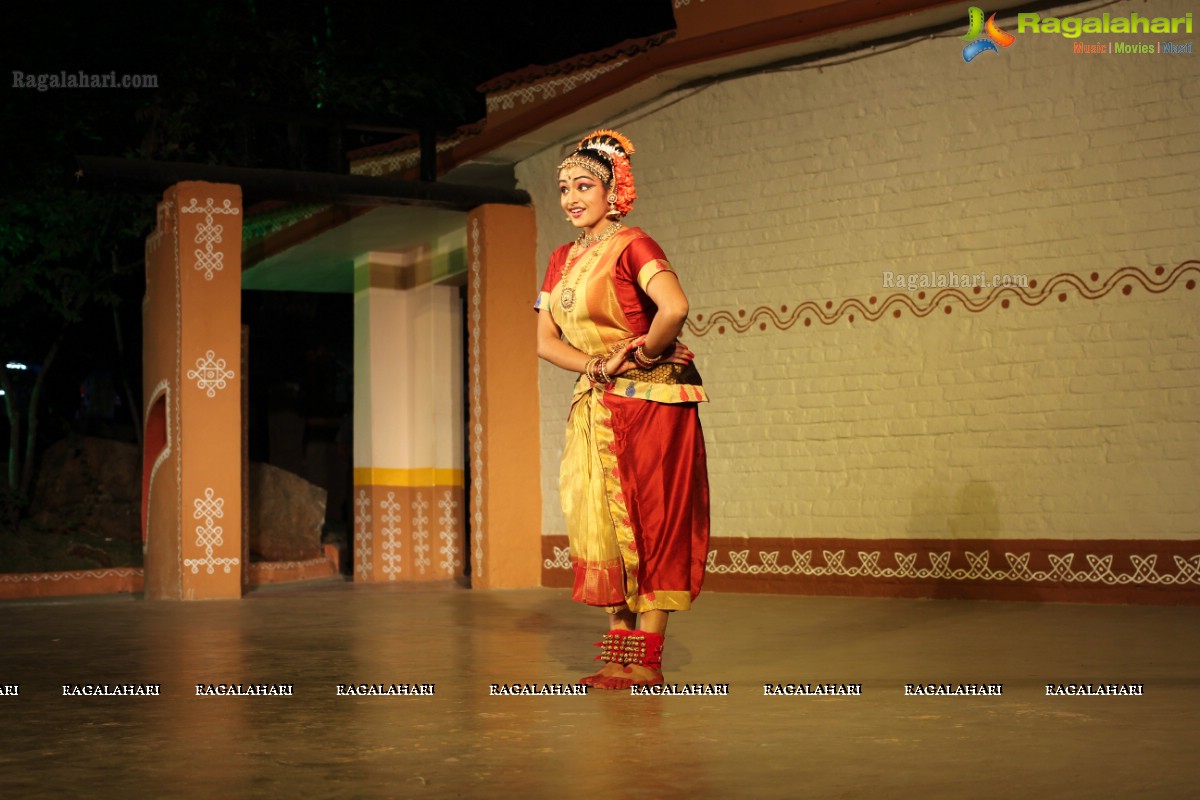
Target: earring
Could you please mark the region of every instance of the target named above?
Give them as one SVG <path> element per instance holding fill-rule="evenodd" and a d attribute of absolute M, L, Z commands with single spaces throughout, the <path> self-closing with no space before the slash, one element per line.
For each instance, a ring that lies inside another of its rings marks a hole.
<path fill-rule="evenodd" d="M 609 204 L 609 207 L 606 216 L 610 219 L 617 219 L 620 217 L 620 213 L 615 206 L 615 203 L 617 199 L 615 192 L 609 194 L 607 199 Z"/>

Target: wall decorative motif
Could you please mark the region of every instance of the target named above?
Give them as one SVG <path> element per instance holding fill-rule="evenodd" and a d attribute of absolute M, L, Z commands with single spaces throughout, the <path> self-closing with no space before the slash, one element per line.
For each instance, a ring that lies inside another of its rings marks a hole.
<path fill-rule="evenodd" d="M 211 281 L 215 272 L 222 270 L 224 265 L 224 252 L 214 250 L 213 245 L 222 243 L 223 225 L 214 222 L 214 215 L 240 215 L 240 208 L 233 206 L 231 200 L 224 200 L 220 207 L 214 206 L 213 198 L 209 197 L 204 206 L 199 206 L 196 198 L 191 198 L 189 205 L 180 207 L 179 211 L 184 214 L 201 213 L 205 215 L 204 221 L 198 225 L 195 240 L 196 245 L 202 245 L 203 249 L 198 248 L 193 252 L 196 258 L 195 269 L 204 272 L 206 280 Z"/>
<path fill-rule="evenodd" d="M 473 501 L 473 557 L 475 562 L 473 575 L 483 576 L 483 533 L 484 529 L 483 508 L 483 486 L 484 482 L 482 450 L 483 444 L 481 362 L 481 316 L 482 300 L 481 291 L 482 249 L 480 241 L 481 232 L 478 218 L 473 218 L 471 229 L 471 247 L 472 251 L 470 269 L 472 293 L 470 298 L 471 342 L 471 410 L 470 414 L 473 437 L 471 444 L 471 469 Z"/>
<path fill-rule="evenodd" d="M 216 566 L 222 567 L 226 574 L 230 573 L 231 567 L 240 563 L 240 559 L 236 557 L 216 557 L 213 551 L 223 545 L 223 527 L 215 524 L 214 520 L 224 517 L 224 499 L 216 496 L 213 488 L 206 488 L 204 497 L 194 500 L 194 519 L 203 520 L 203 524 L 196 527 L 196 546 L 204 549 L 205 557 L 201 559 L 184 558 L 184 566 L 190 567 L 192 574 L 198 574 L 200 567 L 205 567 L 207 574 L 214 574 Z"/>
<path fill-rule="evenodd" d="M 759 306 L 752 311 L 720 309 L 714 312 L 696 314 L 685 323 L 691 335 L 724 334 L 728 331 L 744 333 L 755 327 L 764 332 L 769 326 L 783 332 L 800 323 L 809 328 L 814 323 L 829 326 L 842 320 L 874 322 L 887 317 L 899 319 L 907 313 L 920 319 L 938 311 L 950 315 L 958 307 L 970 313 L 979 313 L 997 305 L 1002 309 L 1008 309 L 1014 301 L 1034 308 L 1050 300 L 1063 304 L 1073 294 L 1085 300 L 1098 300 L 1118 290 L 1127 297 L 1137 289 L 1159 295 L 1181 283 L 1186 290 L 1194 290 L 1200 273 L 1200 260 L 1188 260 L 1169 271 L 1161 266 L 1149 272 L 1137 267 L 1122 267 L 1102 280 L 1097 271 L 1084 276 L 1071 273 L 1058 273 L 1043 284 L 1036 279 L 1029 280 L 1027 287 L 1008 285 L 985 289 L 981 286 L 937 288 L 938 279 L 946 279 L 945 275 L 929 275 L 926 282 L 933 288 L 897 292 L 883 297 L 871 296 L 865 301 L 855 298 L 846 299 L 834 306 L 834 301 L 805 301 L 795 306 Z"/>
<path fill-rule="evenodd" d="M 373 569 L 372 558 L 371 503 L 366 489 L 360 489 L 355 501 L 355 530 L 353 556 L 354 570 L 359 580 L 366 580 L 370 578 Z"/>
<path fill-rule="evenodd" d="M 399 526 L 401 521 L 399 513 L 400 505 L 395 498 L 395 492 L 389 491 L 386 498 L 380 503 L 381 514 L 380 521 L 383 525 L 382 532 L 383 540 L 381 544 L 381 552 L 380 556 L 383 563 L 382 571 L 389 581 L 396 581 L 401 571 L 400 536 L 402 532 Z"/>
<path fill-rule="evenodd" d="M 569 547 L 563 547 L 553 546 L 553 558 L 544 560 L 543 565 L 544 569 L 570 569 L 571 565 L 570 558 L 570 551 Z"/>
<path fill-rule="evenodd" d="M 424 575 L 426 568 L 432 565 L 429 555 L 430 549 L 428 523 L 429 519 L 426 513 L 429 507 L 429 502 L 425 500 L 422 493 L 418 492 L 412 503 L 413 551 L 413 566 L 418 570 L 419 574 Z"/>
<path fill-rule="evenodd" d="M 235 379 L 235 371 L 226 368 L 226 360 L 217 358 L 214 350 L 208 350 L 203 358 L 196 359 L 195 369 L 190 369 L 187 374 L 188 380 L 196 382 L 197 388 L 205 392 L 209 398 L 215 397 L 218 391 L 227 388 L 227 381 Z"/>
<path fill-rule="evenodd" d="M 441 527 L 439 534 L 442 544 L 438 551 L 444 558 L 439 564 L 439 568 L 447 571 L 452 575 L 456 573 L 462 562 L 458 557 L 461 551 L 457 541 L 458 534 L 457 517 L 455 510 L 459 504 L 450 490 L 445 490 L 443 498 L 439 501 L 438 506 L 442 511 L 439 520 Z"/>
<path fill-rule="evenodd" d="M 93 580 L 111 577 L 127 578 L 143 576 L 143 568 L 127 567 L 92 570 L 82 570 L 36 573 L 0 573 L 0 583 L 31 583 Z"/>
<path fill-rule="evenodd" d="M 816 547 L 788 549 L 777 539 L 763 539 L 764 549 L 730 546 L 746 539 L 714 540 L 707 559 L 707 577 L 725 579 L 723 591 L 788 591 L 789 586 L 806 593 L 819 586 L 822 594 L 833 585 L 858 588 L 847 593 L 874 596 L 931 596 L 916 587 L 949 587 L 949 596 L 960 596 L 970 587 L 976 587 L 969 596 L 1003 599 L 1043 599 L 1048 588 L 1058 592 L 1057 599 L 1130 602 L 1157 592 L 1153 602 L 1162 602 L 1168 591 L 1180 602 L 1195 602 L 1200 596 L 1200 544 L 1181 541 L 1164 542 L 1023 540 L 1010 542 L 817 539 Z M 546 585 L 569 585 L 570 551 L 562 535 L 543 539 L 543 572 Z"/>
<path fill-rule="evenodd" d="M 305 567 L 317 567 L 326 565 L 331 561 L 327 556 L 320 557 L 295 561 L 271 562 L 258 562 L 251 565 L 252 571 L 276 572 L 295 571 Z"/>
<path fill-rule="evenodd" d="M 415 146 L 402 152 L 390 155 L 376 157 L 353 166 L 350 170 L 351 174 L 361 175 L 380 176 L 402 172 L 415 168 L 420 164 L 420 148 Z M 464 136 L 457 136 L 450 139 L 439 140 L 436 145 L 436 151 L 439 155 L 452 149 L 462 143 L 468 137 Z"/>
<path fill-rule="evenodd" d="M 560 94 L 565 94 L 581 86 L 594 80 L 598 77 L 628 64 L 630 59 L 626 57 L 615 60 L 557 78 L 552 78 L 527 86 L 500 93 L 488 95 L 486 103 L 489 114 L 502 110 L 512 110 L 518 102 L 522 105 L 533 103 L 552 98 Z"/>
<path fill-rule="evenodd" d="M 1114 572 L 1112 554 L 1083 553 L 1078 562 L 1086 562 L 1086 569 L 1075 569 L 1077 553 L 1047 554 L 1048 566 L 1043 569 L 1031 568 L 1031 553 L 1004 553 L 1007 564 L 991 566 L 988 552 L 964 552 L 968 564 L 967 568 L 951 568 L 951 551 L 916 553 L 892 552 L 896 566 L 880 566 L 881 550 L 857 551 L 858 565 L 847 564 L 845 550 L 822 550 L 822 563 L 813 564 L 813 550 L 791 550 L 792 564 L 779 564 L 780 551 L 758 551 L 758 563 L 750 564 L 750 550 L 727 551 L 728 563 L 718 563 L 719 555 L 715 550 L 709 553 L 707 568 L 710 574 L 764 574 L 824 577 L 872 578 L 964 581 L 968 580 L 1105 584 L 1110 586 L 1134 584 L 1170 586 L 1186 584 L 1200 585 L 1200 555 L 1189 557 L 1173 556 L 1174 569 L 1157 570 L 1158 554 L 1131 554 L 1132 572 Z M 918 566 L 918 558 L 925 555 L 928 566 Z"/>

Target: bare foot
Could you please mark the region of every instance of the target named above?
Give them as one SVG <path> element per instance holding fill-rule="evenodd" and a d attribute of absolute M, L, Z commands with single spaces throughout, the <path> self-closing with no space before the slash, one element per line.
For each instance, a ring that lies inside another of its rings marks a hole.
<path fill-rule="evenodd" d="M 606 664 L 597 672 L 579 679 L 577 684 L 584 685 L 595 685 L 597 681 L 607 676 L 605 670 L 610 666 L 614 666 L 611 662 Z"/>
<path fill-rule="evenodd" d="M 664 680 L 661 670 L 637 664 L 625 665 L 614 663 L 609 663 L 596 675 L 590 685 L 600 689 L 622 690 L 635 686 L 644 686 L 661 685 Z"/>

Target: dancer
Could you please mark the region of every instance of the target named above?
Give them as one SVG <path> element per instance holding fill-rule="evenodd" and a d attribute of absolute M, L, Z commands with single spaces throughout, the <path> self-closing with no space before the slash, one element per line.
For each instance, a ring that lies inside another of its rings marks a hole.
<path fill-rule="evenodd" d="M 691 351 L 677 338 L 689 313 L 686 295 L 659 245 L 640 229 L 621 224 L 636 198 L 630 162 L 635 147 L 617 131 L 601 130 L 588 135 L 558 167 L 558 191 L 566 219 L 580 232 L 575 242 L 554 250 L 538 301 L 538 357 L 578 375 L 569 416 L 560 476 L 561 501 L 567 524 L 574 577 L 573 599 L 608 611 L 609 628 L 600 641 L 602 668 L 579 682 L 608 690 L 663 683 L 661 663 L 669 612 L 688 609 L 700 591 L 706 563 L 709 533 L 709 500 L 705 450 L 697 403 L 708 400 Z"/>

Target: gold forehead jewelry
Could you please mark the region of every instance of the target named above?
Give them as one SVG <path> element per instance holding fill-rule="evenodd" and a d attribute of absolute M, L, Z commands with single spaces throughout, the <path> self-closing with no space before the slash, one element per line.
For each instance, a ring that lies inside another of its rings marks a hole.
<path fill-rule="evenodd" d="M 612 174 L 607 165 L 597 159 L 582 155 L 578 153 L 574 153 L 566 158 L 559 166 L 559 172 L 569 167 L 576 166 L 584 169 L 606 185 L 611 183 Z"/>

